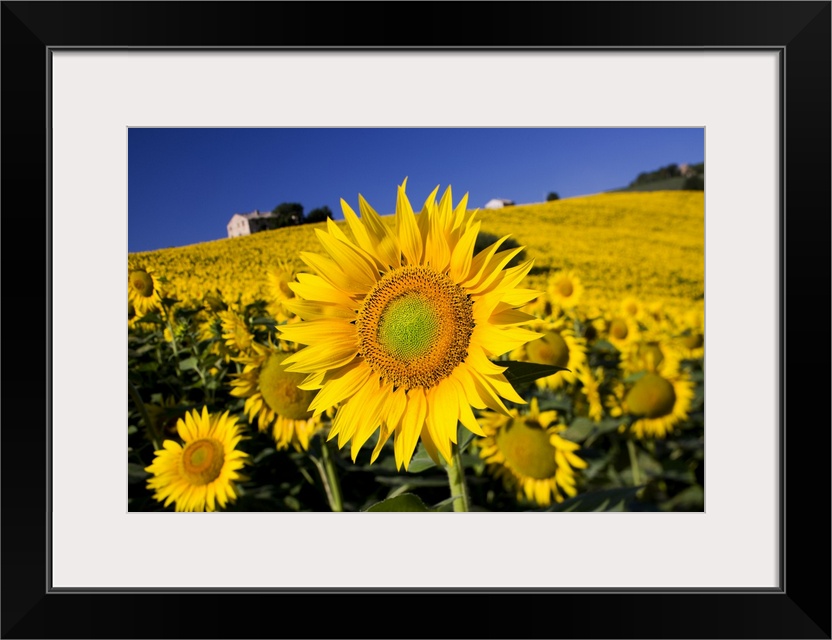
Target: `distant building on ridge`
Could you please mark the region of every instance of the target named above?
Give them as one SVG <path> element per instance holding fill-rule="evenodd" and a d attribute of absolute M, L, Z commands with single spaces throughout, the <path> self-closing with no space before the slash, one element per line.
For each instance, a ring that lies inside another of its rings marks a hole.
<path fill-rule="evenodd" d="M 497 209 L 505 207 L 515 205 L 514 201 L 507 199 L 500 199 L 496 198 L 488 201 L 484 206 L 485 209 Z"/>
<path fill-rule="evenodd" d="M 228 238 L 240 236 L 249 235 L 268 228 L 269 220 L 275 216 L 270 212 L 261 212 L 255 208 L 255 211 L 248 213 L 235 213 L 232 217 L 227 225 Z"/>

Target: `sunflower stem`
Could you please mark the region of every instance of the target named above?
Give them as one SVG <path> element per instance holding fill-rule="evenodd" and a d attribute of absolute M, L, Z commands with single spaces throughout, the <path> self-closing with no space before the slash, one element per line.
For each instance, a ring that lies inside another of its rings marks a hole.
<path fill-rule="evenodd" d="M 627 446 L 630 459 L 632 474 L 633 486 L 639 486 L 641 483 L 641 478 L 640 467 L 639 467 L 635 445 L 632 439 L 627 439 Z"/>
<path fill-rule="evenodd" d="M 461 459 L 459 448 L 457 443 L 452 443 L 452 464 L 446 467 L 453 499 L 453 510 L 456 512 L 469 512 L 469 499 L 467 487 L 465 480 L 463 465 Z"/>
<path fill-rule="evenodd" d="M 343 512 L 343 501 L 341 492 L 340 483 L 332 454 L 330 448 L 329 442 L 323 441 L 321 449 L 322 451 L 323 469 L 319 469 L 330 506 L 333 512 Z"/>
<path fill-rule="evenodd" d="M 156 433 L 155 426 L 150 419 L 145 406 L 137 390 L 132 383 L 128 380 L 128 388 L 129 394 L 136 405 L 138 409 L 142 419 L 145 424 L 146 429 L 155 450 L 161 449 L 159 438 L 159 434 Z"/>
<path fill-rule="evenodd" d="M 175 358 L 178 360 L 179 354 L 173 325 L 170 318 L 170 314 L 167 305 L 163 304 L 162 306 L 164 314 L 167 327 L 170 332 L 171 336 L 171 343 Z M 179 370 L 177 366 L 177 374 L 180 375 Z"/>

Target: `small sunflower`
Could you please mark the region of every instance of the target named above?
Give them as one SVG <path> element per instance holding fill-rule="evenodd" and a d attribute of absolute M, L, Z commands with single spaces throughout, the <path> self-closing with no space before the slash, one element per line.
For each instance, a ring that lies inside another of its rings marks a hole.
<path fill-rule="evenodd" d="M 680 335 L 678 339 L 680 346 L 684 351 L 685 356 L 690 359 L 702 358 L 704 355 L 704 312 L 700 309 L 692 309 L 684 314 L 680 323 Z"/>
<path fill-rule="evenodd" d="M 282 261 L 278 261 L 276 265 L 271 267 L 267 272 L 268 284 L 269 310 L 277 320 L 286 320 L 291 314 L 284 305 L 285 302 L 295 297 L 295 293 L 291 289 L 290 284 L 294 281 L 295 271 L 293 267 L 290 263 Z"/>
<path fill-rule="evenodd" d="M 132 306 L 135 314 L 142 316 L 160 307 L 161 300 L 158 287 L 158 283 L 155 279 L 151 269 L 132 263 L 128 263 L 128 301 Z"/>
<path fill-rule="evenodd" d="M 271 345 L 265 346 L 252 342 L 251 354 L 239 356 L 236 360 L 244 365 L 244 370 L 231 383 L 231 396 L 246 398 L 244 410 L 252 423 L 256 420 L 259 431 L 264 432 L 270 428 L 278 449 L 286 449 L 290 444 L 298 450 L 307 450 L 311 436 L 323 427 L 320 416 L 313 414 L 309 407 L 316 394 L 314 390 L 299 388 L 307 376 L 288 371 L 284 362 L 290 353 L 280 351 Z"/>
<path fill-rule="evenodd" d="M 576 306 L 580 300 L 584 291 L 584 288 L 580 280 L 574 272 L 569 270 L 560 270 L 549 278 L 547 293 L 553 305 L 566 309 L 572 308 Z"/>
<path fill-rule="evenodd" d="M 220 415 L 211 415 L 204 406 L 201 414 L 194 410 L 178 420 L 177 429 L 182 444 L 173 440 L 164 440 L 163 449 L 156 451 L 154 461 L 145 470 L 154 476 L 147 481 L 148 489 L 154 491 L 154 498 L 167 506 L 175 502 L 175 511 L 215 511 L 218 507 L 223 508 L 236 499 L 235 481 L 244 479 L 239 472 L 245 464 L 248 453 L 235 449 L 242 438 L 237 420 L 226 412 Z"/>
<path fill-rule="evenodd" d="M 300 302 L 290 308 L 302 318 L 300 323 L 278 327 L 284 339 L 307 346 L 285 360 L 289 370 L 307 374 L 305 388 L 320 389 L 312 408 L 318 413 L 340 403 L 329 434 L 341 447 L 352 440 L 352 459 L 372 435 L 381 429 L 371 463 L 392 434 L 397 467 L 407 469 L 419 438 L 435 461 L 440 453 L 450 464 L 459 422 L 476 434 L 482 434 L 471 408 L 488 408 L 509 415 L 501 398 L 526 404 L 503 375 L 505 368 L 489 360 L 516 349 L 539 335 L 519 326 L 535 318 L 518 310 L 539 293 L 517 287 L 531 268 L 532 261 L 504 268 L 524 248 L 500 249 L 507 235 L 474 256 L 474 248 L 481 224 L 467 208 L 467 194 L 454 208 L 450 186 L 437 204 L 438 186 L 428 197 L 419 216 L 415 215 L 402 184 L 398 190 L 395 224 L 389 227 L 360 195 L 361 220 L 343 199 L 341 203 L 351 238 L 329 219 L 327 230 L 315 229 L 327 255 L 303 252 L 299 256 L 316 274 L 299 274 L 291 286 Z"/>
<path fill-rule="evenodd" d="M 187 409 L 183 406 L 183 402 L 179 402 L 172 396 L 167 396 L 162 399 L 161 404 L 151 403 L 145 403 L 145 407 L 149 418 L 153 424 L 157 433 L 160 433 L 167 437 L 172 437 L 176 435 L 178 420 L 186 413 Z"/>
<path fill-rule="evenodd" d="M 647 312 L 644 303 L 634 296 L 628 296 L 621 301 L 620 306 L 621 313 L 636 319 L 641 319 Z"/>
<path fill-rule="evenodd" d="M 606 315 L 604 325 L 602 336 L 622 353 L 627 352 L 634 343 L 637 342 L 640 336 L 640 330 L 638 322 L 632 317 L 627 314 L 618 314 Z"/>
<path fill-rule="evenodd" d="M 549 506 L 553 499 L 557 502 L 563 502 L 564 495 L 572 497 L 577 494 L 577 482 L 575 469 L 587 468 L 587 463 L 575 453 L 579 448 L 578 444 L 565 439 L 558 434 L 566 428 L 554 423 L 557 416 L 555 411 L 539 412 L 538 400 L 533 397 L 527 414 L 521 415 L 516 409 L 512 409 L 509 416 L 488 412 L 480 420 L 486 437 L 476 441 L 482 457 L 495 477 L 502 478 L 507 489 L 516 490 L 518 500 L 525 499 L 540 506 Z"/>
<path fill-rule="evenodd" d="M 614 395 L 609 404 L 611 416 L 617 417 L 627 414 L 635 417 L 629 429 L 638 438 L 664 438 L 675 429 L 677 425 L 687 419 L 694 393 L 694 384 L 685 372 L 668 370 L 661 374 L 653 371 L 645 371 L 633 381 L 617 385 Z"/>
<path fill-rule="evenodd" d="M 644 371 L 671 375 L 678 370 L 679 365 L 682 355 L 678 346 L 673 342 L 668 333 L 661 331 L 648 331 L 642 333 L 638 340 L 629 343 L 621 354 L 620 367 L 625 376 Z"/>
<path fill-rule="evenodd" d="M 560 319 L 553 322 L 539 322 L 531 324 L 530 328 L 543 336 L 539 339 L 530 341 L 514 353 L 513 357 L 525 361 L 564 367 L 569 371 L 559 371 L 553 375 L 537 379 L 536 384 L 539 388 L 556 390 L 566 384 L 573 384 L 577 381 L 576 373 L 577 369 L 585 367 L 587 362 L 586 341 L 582 338 L 576 337 L 574 331 L 568 327 L 564 319 Z"/>
<path fill-rule="evenodd" d="M 604 409 L 600 389 L 604 379 L 604 371 L 603 367 L 598 367 L 593 371 L 589 366 L 576 368 L 576 375 L 581 384 L 581 392 L 585 397 L 587 404 L 587 414 L 589 418 L 598 423 L 603 417 Z"/>
<path fill-rule="evenodd" d="M 248 328 L 244 319 L 236 312 L 231 310 L 217 312 L 221 320 L 222 332 L 222 336 L 226 346 L 236 353 L 243 353 L 248 351 L 253 343 L 253 336 L 251 332 Z"/>

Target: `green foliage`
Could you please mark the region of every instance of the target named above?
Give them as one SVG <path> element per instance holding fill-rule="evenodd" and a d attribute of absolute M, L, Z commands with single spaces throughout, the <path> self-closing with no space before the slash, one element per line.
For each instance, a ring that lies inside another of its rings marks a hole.
<path fill-rule="evenodd" d="M 585 493 L 550 507 L 547 511 L 560 512 L 593 512 L 634 510 L 631 508 L 624 509 L 636 499 L 637 493 L 643 487 L 625 487 Z"/>
<path fill-rule="evenodd" d="M 303 224 L 304 220 L 303 206 L 299 203 L 291 203 L 285 202 L 276 206 L 272 211 L 273 216 L 270 221 L 270 227 L 275 228 Z"/>
<path fill-rule="evenodd" d="M 205 327 L 218 324 L 221 308 L 194 308 L 171 300 L 162 310 L 148 314 L 128 331 L 128 498 L 130 511 L 172 511 L 154 499 L 147 487 L 147 467 L 165 440 L 178 441 L 176 422 L 188 411 L 206 406 L 210 412 L 228 412 L 246 425 L 246 435 L 239 447 L 251 456 L 244 481 L 238 484 L 239 499 L 227 507 L 227 511 L 274 511 L 319 512 L 332 510 L 323 463 L 329 423 L 312 438 L 308 451 L 276 448 L 270 431 L 260 432 L 256 422 L 250 422 L 244 411 L 245 399 L 232 396 L 230 382 L 243 370 L 220 334 L 205 333 Z M 563 368 L 509 360 L 496 360 L 505 369 L 505 377 L 527 402 L 536 397 L 541 412 L 555 411 L 561 437 L 581 445 L 577 453 L 588 465 L 578 473 L 578 496 L 552 506 L 549 511 L 702 511 L 704 507 L 704 376 L 701 360 L 686 360 L 683 364 L 695 387 L 687 419 L 665 439 L 635 440 L 629 432 L 632 416 L 588 418 L 581 388 L 539 389 L 534 382 Z M 420 442 L 406 472 L 395 467 L 392 437 L 373 464 L 368 463 L 378 437 L 377 433 L 358 451 L 354 462 L 350 450 L 331 447 L 332 471 L 340 484 L 343 511 L 449 511 L 453 509 L 446 466 L 434 462 Z M 542 510 L 538 505 L 522 500 L 488 469 L 480 454 L 482 439 L 460 425 L 458 429 L 458 447 L 473 510 L 497 511 Z M 270 316 L 263 301 L 242 306 L 229 300 L 258 344 L 277 342 L 280 323 Z M 599 338 L 587 340 L 588 358 L 592 366 L 605 369 L 599 394 L 609 398 L 616 380 L 633 382 L 638 374 L 622 376 L 617 358 L 609 357 L 611 346 Z M 507 404 L 524 414 L 529 406 Z"/>
<path fill-rule="evenodd" d="M 410 493 L 406 493 L 379 502 L 371 506 L 364 511 L 368 512 L 427 512 L 431 511 L 417 495 Z"/>
<path fill-rule="evenodd" d="M 569 371 L 569 369 L 560 366 L 539 364 L 531 362 L 515 361 L 506 360 L 508 361 L 500 361 L 499 365 L 507 368 L 503 375 L 515 388 L 523 386 L 538 379 L 548 377 L 560 371 Z"/>
<path fill-rule="evenodd" d="M 311 210 L 305 217 L 305 223 L 310 223 L 325 222 L 329 218 L 333 218 L 333 213 L 327 205 Z"/>
<path fill-rule="evenodd" d="M 700 175 L 694 175 L 685 179 L 683 188 L 686 190 L 695 190 L 704 191 L 704 177 Z"/>
<path fill-rule="evenodd" d="M 547 202 L 551 201 L 555 201 L 560 199 L 559 194 L 556 192 L 549 192 L 547 195 L 546 200 Z"/>

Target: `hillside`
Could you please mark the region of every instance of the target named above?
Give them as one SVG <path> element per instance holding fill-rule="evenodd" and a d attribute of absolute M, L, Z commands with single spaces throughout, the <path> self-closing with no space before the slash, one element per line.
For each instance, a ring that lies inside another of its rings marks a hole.
<path fill-rule="evenodd" d="M 479 212 L 483 233 L 499 237 L 510 234 L 526 249 L 526 258 L 533 258 L 536 264 L 529 276 L 529 286 L 544 287 L 547 277 L 560 269 L 573 270 L 586 287 L 586 299 L 601 302 L 632 295 L 648 300 L 662 300 L 679 303 L 702 299 L 704 295 L 704 195 L 702 191 L 665 190 L 646 192 L 615 192 Z M 283 260 L 300 270 L 306 268 L 298 256 L 299 251 L 321 251 L 314 229 L 325 227 L 324 222 L 261 232 L 250 236 L 225 239 L 184 247 L 134 254 L 130 256 L 168 280 L 168 290 L 184 301 L 201 299 L 205 292 L 219 289 L 227 299 L 248 303 L 265 295 L 267 284 L 267 271 Z"/>

